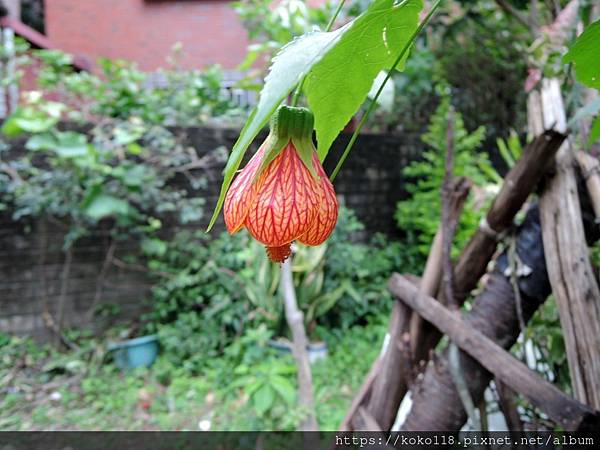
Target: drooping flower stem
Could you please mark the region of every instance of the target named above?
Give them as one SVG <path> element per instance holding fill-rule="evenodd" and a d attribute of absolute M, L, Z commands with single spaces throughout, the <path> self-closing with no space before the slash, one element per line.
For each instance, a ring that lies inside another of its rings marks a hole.
<path fill-rule="evenodd" d="M 327 32 L 331 31 L 334 23 L 342 9 L 344 5 L 346 0 L 340 0 L 340 1 L 325 30 Z M 290 106 L 295 106 L 297 105 L 301 95 L 306 76 L 302 77 L 302 78 L 295 91 Z"/>
<path fill-rule="evenodd" d="M 384 88 L 386 83 L 388 82 L 397 66 L 411 47 L 422 30 L 428 23 L 440 4 L 442 0 L 437 0 L 432 6 L 428 14 L 413 33 L 394 62 L 369 105 L 366 111 L 354 132 L 351 138 L 337 164 L 330 177 L 330 180 L 333 181 L 339 172 L 361 131 L 377 103 L 377 101 Z"/>

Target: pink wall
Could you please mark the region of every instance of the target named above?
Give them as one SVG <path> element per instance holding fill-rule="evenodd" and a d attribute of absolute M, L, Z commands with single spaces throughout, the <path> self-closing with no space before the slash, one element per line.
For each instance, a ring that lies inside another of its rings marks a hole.
<path fill-rule="evenodd" d="M 142 70 L 152 70 L 165 65 L 165 60 L 176 41 L 183 44 L 184 56 L 181 61 L 185 68 L 202 68 L 215 62 L 227 69 L 233 69 L 244 59 L 247 45 L 246 32 L 227 0 L 45 0 L 46 34 L 55 46 L 67 52 L 86 57 L 95 62 L 99 57 L 118 58 L 136 61 Z"/>

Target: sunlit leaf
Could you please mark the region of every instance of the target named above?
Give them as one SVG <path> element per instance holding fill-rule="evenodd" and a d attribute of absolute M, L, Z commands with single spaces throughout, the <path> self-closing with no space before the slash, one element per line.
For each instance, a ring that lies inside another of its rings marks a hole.
<path fill-rule="evenodd" d="M 600 90 L 600 20 L 589 25 L 570 48 L 563 58 L 563 63 L 574 63 L 577 80 L 586 86 Z"/>
<path fill-rule="evenodd" d="M 418 26 L 418 15 L 422 8 L 422 0 L 408 0 L 393 8 L 393 0 L 377 0 L 372 3 L 367 11 L 356 19 L 350 29 L 340 37 L 339 41 L 322 59 L 309 74 L 305 86 L 308 103 L 314 114 L 319 157 L 323 160 L 334 140 L 356 112 L 367 96 L 375 79 L 382 69 L 389 68 Z M 403 66 L 404 60 L 397 66 L 400 70 Z"/>

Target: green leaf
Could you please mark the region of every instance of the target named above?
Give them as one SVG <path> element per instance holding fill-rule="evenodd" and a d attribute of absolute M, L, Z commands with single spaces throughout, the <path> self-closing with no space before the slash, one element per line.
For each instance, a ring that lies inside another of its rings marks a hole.
<path fill-rule="evenodd" d="M 37 134 L 29 138 L 25 145 L 28 150 L 36 151 L 53 149 L 57 145 L 57 141 L 53 134 L 49 132 Z"/>
<path fill-rule="evenodd" d="M 147 238 L 142 241 L 141 246 L 143 253 L 147 256 L 151 256 L 151 257 L 155 256 L 160 257 L 164 256 L 168 249 L 167 243 L 161 239 L 155 238 Z"/>
<path fill-rule="evenodd" d="M 597 141 L 600 139 L 600 117 L 596 117 L 593 122 L 591 126 L 590 133 L 588 141 L 588 145 L 591 146 Z"/>
<path fill-rule="evenodd" d="M 89 148 L 86 136 L 80 133 L 67 131 L 59 133 L 56 136 L 57 140 L 56 147 L 52 149 L 60 156 L 66 158 L 73 158 L 87 155 Z"/>
<path fill-rule="evenodd" d="M 100 193 L 100 194 L 94 196 L 85 209 L 85 214 L 94 220 L 100 220 L 106 217 L 119 215 L 124 216 L 130 214 L 130 205 L 125 201 L 110 195 Z"/>
<path fill-rule="evenodd" d="M 262 417 L 272 406 L 274 402 L 275 398 L 275 392 L 271 386 L 265 384 L 260 387 L 252 396 L 255 409 L 258 415 Z"/>
<path fill-rule="evenodd" d="M 569 51 L 563 56 L 563 64 L 573 62 L 575 66 L 577 80 L 586 86 L 600 90 L 600 20 L 597 21 L 588 26 L 571 47 Z"/>
<path fill-rule="evenodd" d="M 291 405 L 295 403 L 296 392 L 294 387 L 291 382 L 287 379 L 281 376 L 275 375 L 270 379 L 271 385 L 284 400 L 287 404 Z"/>
<path fill-rule="evenodd" d="M 4 122 L 2 126 L 1 131 L 5 136 L 10 137 L 15 137 L 19 135 L 23 132 L 16 122 L 14 116 L 9 116 Z"/>
<path fill-rule="evenodd" d="M 333 140 L 364 100 L 376 76 L 380 70 L 389 66 L 417 27 L 418 13 L 422 7 L 422 0 L 408 0 L 394 8 L 392 0 L 375 0 L 371 6 L 361 15 L 341 28 L 332 32 L 315 32 L 303 35 L 284 46 L 274 59 L 256 107 L 251 113 L 234 146 L 224 171 L 224 177 L 219 198 L 208 228 L 212 228 L 220 212 L 228 189 L 249 145 L 281 103 L 304 76 L 308 75 L 306 89 L 308 101 L 314 112 L 320 155 L 323 159 Z M 332 111 L 334 111 L 333 123 L 327 122 L 332 119 Z"/>
<path fill-rule="evenodd" d="M 393 0 L 376 0 L 370 6 L 367 11 L 356 19 L 351 28 L 344 33 L 337 44 L 323 58 L 308 75 L 305 85 L 305 90 L 309 106 L 314 114 L 319 158 L 323 160 L 334 140 L 356 112 L 367 96 L 376 77 L 382 69 L 389 68 L 402 49 L 407 44 L 418 25 L 418 15 L 422 8 L 422 0 L 408 0 L 393 8 Z M 403 67 L 408 52 L 397 68 Z"/>
<path fill-rule="evenodd" d="M 6 120 L 2 127 L 2 131 L 6 136 L 13 137 L 25 132 L 30 133 L 41 133 L 47 131 L 55 125 L 59 121 L 59 116 L 50 115 L 43 111 L 37 110 L 31 107 L 25 107 L 23 108 L 17 108 L 13 114 Z"/>
<path fill-rule="evenodd" d="M 576 123 L 583 118 L 587 117 L 588 115 L 592 115 L 597 114 L 600 110 L 600 96 L 599 96 L 578 110 L 574 116 L 570 119 L 567 125 L 568 127 L 572 127 Z"/>
<path fill-rule="evenodd" d="M 58 132 L 52 133 L 48 132 L 35 135 L 30 138 L 25 145 L 27 149 L 35 151 L 46 150 L 55 152 L 58 156 L 66 158 L 73 158 L 87 155 L 89 148 L 86 136 L 80 133 L 69 131 L 65 132 Z"/>

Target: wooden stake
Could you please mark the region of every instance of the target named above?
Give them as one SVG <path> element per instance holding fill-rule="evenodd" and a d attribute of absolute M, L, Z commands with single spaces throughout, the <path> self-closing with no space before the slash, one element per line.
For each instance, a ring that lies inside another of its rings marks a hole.
<path fill-rule="evenodd" d="M 580 151 L 576 151 L 575 157 L 580 167 L 592 204 L 597 222 L 600 218 L 600 161 L 596 158 L 587 153 Z"/>
<path fill-rule="evenodd" d="M 569 141 L 565 141 L 556 155 L 556 173 L 547 184 L 540 200 L 540 214 L 546 263 L 550 281 L 557 303 L 564 335 L 572 383 L 575 396 L 578 400 L 596 409 L 600 409 L 600 290 L 595 279 L 588 248 L 586 243 L 574 168 L 574 152 Z M 566 130 L 566 120 L 559 80 L 555 79 L 544 79 L 539 97 L 540 106 L 536 111 L 542 110 L 544 126 L 562 130 Z"/>
<path fill-rule="evenodd" d="M 551 418 L 570 432 L 600 425 L 600 414 L 583 404 L 566 395 L 553 385 L 539 376 L 488 337 L 464 320 L 458 312 L 451 311 L 431 297 L 421 294 L 417 288 L 399 274 L 394 274 L 389 285 L 391 292 L 445 334 L 449 336 L 452 341 L 513 390 L 522 394 Z"/>

